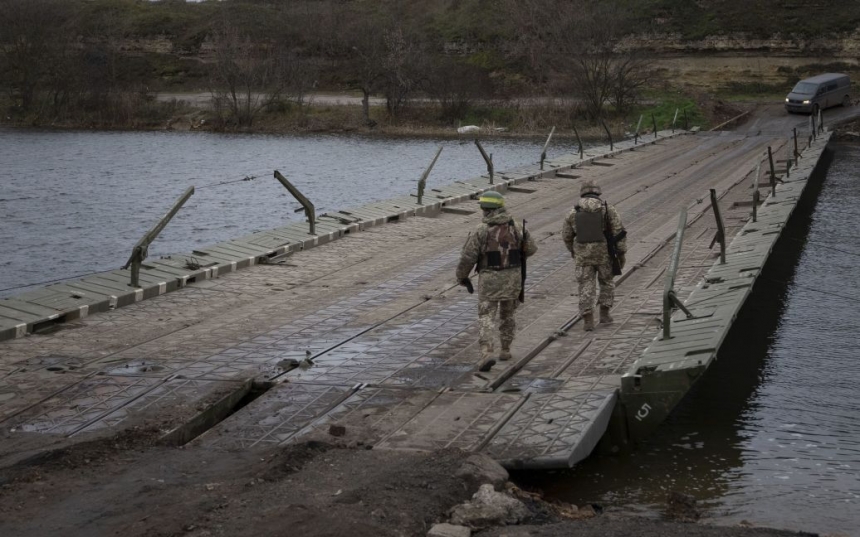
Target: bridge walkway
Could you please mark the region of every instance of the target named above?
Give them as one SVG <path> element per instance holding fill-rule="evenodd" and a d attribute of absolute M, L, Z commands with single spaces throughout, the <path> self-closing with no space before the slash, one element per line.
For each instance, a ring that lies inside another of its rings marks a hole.
<path fill-rule="evenodd" d="M 602 433 L 616 398 L 621 375 L 655 336 L 663 271 L 680 207 L 700 216 L 691 226 L 680 283 L 682 296 L 693 288 L 714 258 L 706 246 L 715 230 L 706 200 L 708 187 L 723 193 L 729 235 L 742 223 L 750 209 L 731 205 L 750 196 L 750 173 L 761 160 L 770 139 L 701 134 L 664 141 L 510 188 L 507 197 L 513 215 L 525 218 L 541 249 L 531 261 L 525 304 L 518 312 L 519 334 L 514 347 L 515 361 L 477 374 L 475 299 L 453 283 L 453 269 L 465 235 L 480 219 L 469 203 L 457 205 L 458 211 L 430 213 L 352 234 L 319 248 L 295 252 L 279 264 L 263 265 L 190 285 L 181 290 L 105 314 L 94 315 L 67 323 L 55 332 L 0 343 L 0 418 L 4 429 L 18 433 L 41 433 L 35 442 L 48 443 L 156 421 L 167 431 L 188 423 L 212 402 L 247 392 L 249 379 L 270 381 L 274 387 L 196 440 L 197 445 L 230 449 L 277 445 L 328 432 L 330 424 L 344 425 L 349 439 L 382 449 L 429 449 L 446 446 L 486 450 L 511 466 L 565 466 L 585 457 Z M 631 237 L 627 271 L 619 287 L 614 324 L 586 334 L 578 330 L 572 260 L 558 237 L 561 220 L 577 199 L 580 179 L 598 179 L 606 199 L 618 206 Z"/>

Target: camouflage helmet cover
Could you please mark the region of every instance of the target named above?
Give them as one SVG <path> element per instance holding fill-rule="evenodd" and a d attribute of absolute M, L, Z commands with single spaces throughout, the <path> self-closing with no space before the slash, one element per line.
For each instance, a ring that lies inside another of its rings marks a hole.
<path fill-rule="evenodd" d="M 592 194 L 601 195 L 602 193 L 601 189 L 598 185 L 595 180 L 586 180 L 581 184 L 580 191 L 580 195 Z"/>
<path fill-rule="evenodd" d="M 479 199 L 479 204 L 482 209 L 496 209 L 504 207 L 504 198 L 500 193 L 490 190 L 482 193 Z"/>

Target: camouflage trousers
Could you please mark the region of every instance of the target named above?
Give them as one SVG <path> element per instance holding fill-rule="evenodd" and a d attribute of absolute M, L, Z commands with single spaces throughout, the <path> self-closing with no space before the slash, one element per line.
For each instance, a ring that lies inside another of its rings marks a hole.
<path fill-rule="evenodd" d="M 597 301 L 601 306 L 612 307 L 614 300 L 614 292 L 615 286 L 611 265 L 607 264 L 591 265 L 583 265 L 577 264 L 575 268 L 575 275 L 578 283 L 579 299 L 579 310 L 582 315 L 592 312 L 595 306 L 595 296 L 597 293 L 596 284 L 599 284 L 599 296 L 597 296 Z"/>
<path fill-rule="evenodd" d="M 494 347 L 493 343 L 495 338 L 496 319 L 498 315 L 498 328 L 501 345 L 505 349 L 509 348 L 514 338 L 516 326 L 515 321 L 515 314 L 518 304 L 518 299 L 496 301 L 480 299 L 478 305 L 479 343 L 483 346 Z"/>

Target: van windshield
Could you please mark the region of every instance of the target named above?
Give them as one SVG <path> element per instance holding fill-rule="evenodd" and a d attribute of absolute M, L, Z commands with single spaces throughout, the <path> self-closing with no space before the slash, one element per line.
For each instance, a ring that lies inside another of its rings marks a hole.
<path fill-rule="evenodd" d="M 805 82 L 799 82 L 792 91 L 793 93 L 802 94 L 806 94 L 810 95 L 815 94 L 817 88 L 816 84 Z"/>

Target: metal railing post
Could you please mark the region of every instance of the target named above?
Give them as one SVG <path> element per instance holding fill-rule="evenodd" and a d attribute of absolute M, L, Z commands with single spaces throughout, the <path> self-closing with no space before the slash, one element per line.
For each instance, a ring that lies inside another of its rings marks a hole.
<path fill-rule="evenodd" d="M 610 132 L 607 126 L 603 120 L 602 118 L 600 121 L 608 137 L 610 145 L 610 151 L 614 151 L 614 146 L 612 137 Z"/>
<path fill-rule="evenodd" d="M 180 209 L 184 204 L 195 192 L 195 188 L 191 186 L 181 195 L 173 205 L 167 214 L 162 217 L 151 230 L 147 232 L 135 245 L 130 256 L 123 269 L 127 269 L 131 266 L 131 274 L 129 286 L 134 287 L 140 287 L 139 282 L 139 275 L 141 266 L 143 261 L 148 255 L 148 247 L 157 237 L 164 228 Z"/>
<path fill-rule="evenodd" d="M 654 139 L 656 140 L 658 136 L 657 133 L 657 126 L 655 117 L 653 113 L 651 114 L 652 118 L 653 127 L 654 135 Z"/>
<path fill-rule="evenodd" d="M 717 232 L 709 247 L 711 249 L 716 242 L 720 242 L 720 263 L 725 265 L 726 249 L 725 231 L 723 222 L 719 208 L 718 201 L 715 189 L 710 189 L 711 206 L 713 210 L 717 227 Z"/>
<path fill-rule="evenodd" d="M 818 116 L 818 125 L 819 133 L 823 133 L 824 131 L 823 112 L 819 107 Z"/>
<path fill-rule="evenodd" d="M 753 203 L 752 221 L 757 223 L 757 208 L 760 200 L 759 183 L 761 168 L 761 163 L 759 162 L 756 169 L 756 174 L 754 182 Z"/>
<path fill-rule="evenodd" d="M 303 207 L 309 223 L 309 235 L 315 235 L 315 208 L 313 203 L 311 202 L 277 170 L 274 171 L 274 176 L 293 196 Z M 301 211 L 303 209 L 300 209 L 295 212 Z"/>
<path fill-rule="evenodd" d="M 677 119 L 679 113 L 679 109 L 677 107 L 672 122 L 672 133 L 674 133 Z"/>
<path fill-rule="evenodd" d="M 794 155 L 795 159 L 799 159 L 800 155 L 799 150 L 798 152 L 797 133 L 797 129 L 796 126 L 793 130 L 794 151 Z"/>
<path fill-rule="evenodd" d="M 767 152 L 768 152 L 769 165 L 770 169 L 770 182 L 772 190 L 772 196 L 776 197 L 775 196 L 775 188 L 776 180 L 774 163 L 771 146 L 768 146 Z"/>
<path fill-rule="evenodd" d="M 634 145 L 638 144 L 639 133 L 641 126 L 641 124 L 643 119 L 643 115 L 640 115 L 639 121 L 638 121 L 635 133 L 634 140 Z"/>
<path fill-rule="evenodd" d="M 663 339 L 671 339 L 671 318 L 672 308 L 677 307 L 683 310 L 688 318 L 694 317 L 686 307 L 685 307 L 677 297 L 674 290 L 674 280 L 679 266 L 681 249 L 683 241 L 684 232 L 686 227 L 687 213 L 686 208 L 682 208 L 679 216 L 679 220 L 674 249 L 667 272 L 663 297 Z"/>
<path fill-rule="evenodd" d="M 492 159 L 492 154 L 488 155 L 480 143 L 478 139 L 475 139 L 475 143 L 481 155 L 485 161 L 487 168 L 489 176 L 489 184 L 492 185 L 494 184 L 494 165 Z"/>
<path fill-rule="evenodd" d="M 429 175 L 443 149 L 443 146 L 440 146 L 431 162 L 427 168 L 423 173 L 421 177 L 418 182 L 417 204 L 422 204 L 423 196 L 424 191 L 426 187 L 426 182 Z"/>
<path fill-rule="evenodd" d="M 814 114 L 810 114 L 809 121 L 809 127 L 813 142 L 816 138 L 816 123 L 815 116 Z"/>
<path fill-rule="evenodd" d="M 555 127 L 553 126 L 546 141 L 541 154 L 540 163 L 540 169 L 544 171 L 544 162 L 546 158 L 546 152 L 552 137 L 554 133 Z"/>
<path fill-rule="evenodd" d="M 575 125 L 572 125 L 577 141 L 579 149 L 579 153 L 580 159 L 581 161 L 584 157 L 584 150 L 582 142 Z"/>

